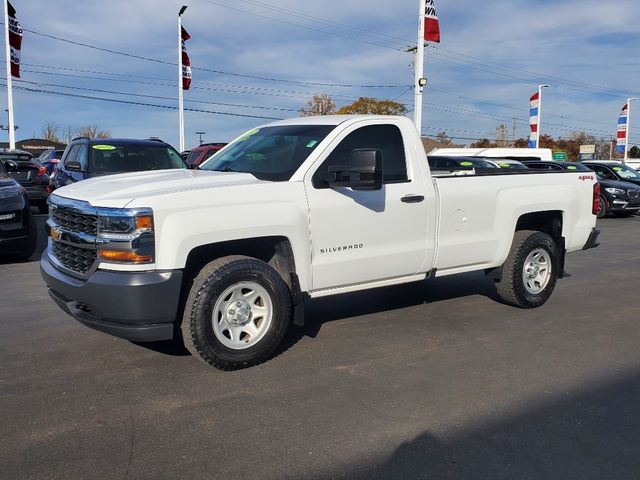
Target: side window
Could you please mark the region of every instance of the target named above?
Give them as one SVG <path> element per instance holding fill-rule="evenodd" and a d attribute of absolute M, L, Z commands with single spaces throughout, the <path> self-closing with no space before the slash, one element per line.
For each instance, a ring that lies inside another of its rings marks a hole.
<path fill-rule="evenodd" d="M 76 145 L 71 146 L 67 156 L 66 157 L 65 162 L 64 160 L 65 165 L 70 162 L 75 161 L 79 150 L 81 145 L 80 144 L 76 144 Z"/>
<path fill-rule="evenodd" d="M 77 152 L 76 159 L 80 164 L 83 171 L 86 171 L 88 163 L 88 148 L 87 144 L 80 144 Z"/>
<path fill-rule="evenodd" d="M 383 183 L 399 183 L 408 181 L 404 144 L 400 130 L 396 125 L 372 125 L 357 129 L 348 135 L 335 149 L 329 156 L 314 175 L 314 180 L 329 170 L 329 166 L 348 164 L 351 151 L 355 149 L 380 149 L 383 153 Z"/>
<path fill-rule="evenodd" d="M 601 166 L 594 165 L 592 168 L 601 177 L 605 179 L 616 180 L 617 178 L 613 173 L 606 168 Z"/>

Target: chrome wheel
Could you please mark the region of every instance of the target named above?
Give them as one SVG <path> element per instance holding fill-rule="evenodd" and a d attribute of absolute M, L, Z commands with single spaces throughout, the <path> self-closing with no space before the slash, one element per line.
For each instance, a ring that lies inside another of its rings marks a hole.
<path fill-rule="evenodd" d="M 552 264 L 550 255 L 545 249 L 539 248 L 535 248 L 527 257 L 524 263 L 523 272 L 523 281 L 526 291 L 532 294 L 538 294 L 543 291 L 549 282 L 552 276 Z"/>
<path fill-rule="evenodd" d="M 225 346 L 231 349 L 240 350 L 252 347 L 262 339 L 270 327 L 273 316 L 273 302 L 267 291 L 260 284 L 253 282 L 241 282 L 228 287 L 218 298 L 212 312 L 212 321 L 213 331 L 217 339 Z"/>

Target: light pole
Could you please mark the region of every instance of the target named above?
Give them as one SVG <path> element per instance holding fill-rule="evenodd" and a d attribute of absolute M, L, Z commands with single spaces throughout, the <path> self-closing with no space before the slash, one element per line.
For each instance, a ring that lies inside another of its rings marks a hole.
<path fill-rule="evenodd" d="M 199 144 L 201 145 L 203 144 L 202 137 L 204 135 L 206 135 L 206 132 L 201 132 L 199 131 L 194 133 L 199 136 Z"/>
<path fill-rule="evenodd" d="M 538 88 L 538 124 L 537 129 L 538 127 L 538 132 L 536 140 L 536 148 L 539 148 L 540 139 L 541 135 L 541 128 L 542 98 L 542 89 L 550 87 L 550 85 L 539 85 Z"/>
<path fill-rule="evenodd" d="M 179 148 L 181 152 L 185 150 L 184 125 L 184 110 L 183 87 L 183 71 L 182 54 L 183 48 L 182 41 L 182 16 L 187 9 L 187 5 L 183 5 L 179 11 L 178 16 L 178 75 L 179 97 Z"/>
<path fill-rule="evenodd" d="M 630 136 L 631 114 L 631 102 L 639 99 L 635 97 L 631 97 L 627 99 L 627 111 L 626 134 L 626 140 L 625 144 L 624 153 L 623 164 L 626 164 L 628 157 L 628 152 L 630 140 Z"/>

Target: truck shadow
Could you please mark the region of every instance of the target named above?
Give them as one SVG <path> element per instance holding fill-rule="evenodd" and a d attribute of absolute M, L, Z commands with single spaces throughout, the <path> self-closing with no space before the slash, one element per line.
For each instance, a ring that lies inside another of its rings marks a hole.
<path fill-rule="evenodd" d="M 304 326 L 293 326 L 282 351 L 292 347 L 296 343 L 305 336 L 315 338 L 324 324 L 332 321 L 382 312 L 412 307 L 420 305 L 476 295 L 484 296 L 499 303 L 504 303 L 496 293 L 493 280 L 485 276 L 483 272 L 472 272 L 447 277 L 430 279 L 420 282 L 381 288 L 309 300 L 305 306 L 305 321 Z"/>

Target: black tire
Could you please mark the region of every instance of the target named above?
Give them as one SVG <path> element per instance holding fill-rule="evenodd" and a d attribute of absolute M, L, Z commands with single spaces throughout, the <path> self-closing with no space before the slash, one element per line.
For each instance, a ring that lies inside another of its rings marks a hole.
<path fill-rule="evenodd" d="M 605 197 L 601 195 L 599 198 L 600 200 L 600 209 L 597 214 L 598 219 L 602 218 L 607 215 L 608 211 Z"/>
<path fill-rule="evenodd" d="M 496 283 L 497 294 L 508 304 L 522 308 L 535 308 L 544 304 L 550 297 L 555 287 L 558 277 L 559 261 L 558 248 L 554 240 L 544 232 L 524 230 L 515 233 L 509 255 L 502 268 L 502 273 L 500 281 Z M 533 293 L 529 291 L 525 283 L 524 276 L 526 266 L 525 263 L 529 255 L 537 249 L 542 249 L 548 253 L 550 264 L 550 270 L 546 284 L 539 292 Z"/>
<path fill-rule="evenodd" d="M 239 256 L 229 256 L 212 261 L 201 270 L 194 280 L 185 305 L 181 328 L 184 345 L 195 357 L 221 370 L 234 370 L 253 366 L 270 358 L 281 343 L 289 326 L 291 317 L 291 298 L 289 288 L 277 272 L 264 262 L 251 257 Z M 263 288 L 268 296 L 272 306 L 272 315 L 270 323 L 259 340 L 248 348 L 240 349 L 230 348 L 221 342 L 214 331 L 213 322 L 213 312 L 217 301 L 225 301 L 221 296 L 230 288 L 244 282 L 251 282 Z"/>

